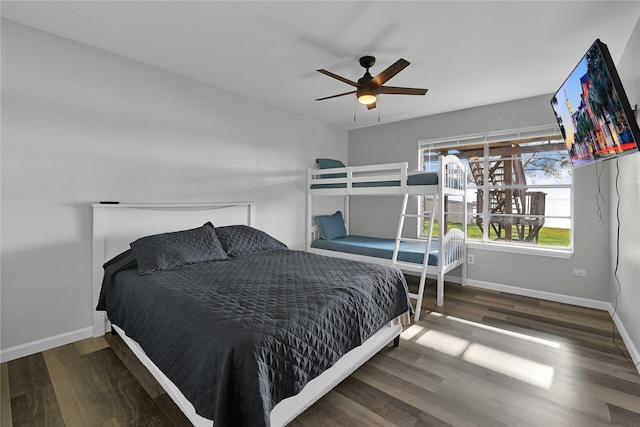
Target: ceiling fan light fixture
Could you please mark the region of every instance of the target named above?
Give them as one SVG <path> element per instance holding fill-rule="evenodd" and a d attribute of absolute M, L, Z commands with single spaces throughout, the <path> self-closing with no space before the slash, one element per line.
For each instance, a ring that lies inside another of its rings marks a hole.
<path fill-rule="evenodd" d="M 358 98 L 358 102 L 365 105 L 369 105 L 375 103 L 376 101 L 376 96 L 374 95 L 367 94 L 363 95 L 360 95 Z"/>
<path fill-rule="evenodd" d="M 376 96 L 375 92 L 372 88 L 366 87 L 365 88 L 361 88 L 357 93 L 357 98 L 358 102 L 365 105 L 369 105 L 375 103 L 376 101 Z"/>

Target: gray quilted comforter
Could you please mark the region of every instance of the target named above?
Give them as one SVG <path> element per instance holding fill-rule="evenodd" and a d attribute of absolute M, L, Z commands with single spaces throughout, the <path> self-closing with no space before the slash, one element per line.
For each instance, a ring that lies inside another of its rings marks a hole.
<path fill-rule="evenodd" d="M 331 366 L 344 354 L 362 343 L 391 320 L 403 313 L 412 310 L 404 277 L 399 270 L 373 264 L 357 262 L 286 249 L 279 249 L 139 276 L 135 260 L 128 250 L 105 265 L 105 277 L 98 309 L 106 310 L 109 319 L 139 343 L 149 357 L 178 387 L 194 406 L 198 414 L 214 421 L 216 427 L 245 425 L 256 426 L 269 425 L 269 413 L 278 402 L 301 391 L 305 384 Z"/>

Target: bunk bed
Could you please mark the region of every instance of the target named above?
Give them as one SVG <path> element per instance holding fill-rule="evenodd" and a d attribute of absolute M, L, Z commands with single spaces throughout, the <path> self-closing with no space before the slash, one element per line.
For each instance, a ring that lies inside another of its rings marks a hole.
<path fill-rule="evenodd" d="M 466 282 L 466 167 L 455 155 L 439 156 L 437 170 L 408 172 L 408 162 L 346 167 L 339 161 L 328 159 L 317 159 L 320 169 L 310 168 L 307 175 L 307 222 L 306 247 L 308 252 L 386 265 L 393 265 L 408 273 L 420 273 L 418 292 L 409 295 L 416 300 L 415 320 L 419 320 L 426 279 L 428 275 L 437 279 L 437 306 L 444 305 L 444 275 L 462 265 L 462 284 Z M 395 239 L 387 239 L 349 234 L 349 198 L 353 196 L 374 196 L 378 195 L 404 196 Z M 314 215 L 314 200 L 318 197 L 344 197 L 344 215 L 339 211 L 332 215 Z M 460 218 L 462 230 L 448 226 L 449 213 L 445 211 L 449 196 L 458 196 L 462 199 Z M 403 232 L 406 218 L 417 218 L 419 230 L 425 218 L 429 218 L 429 230 L 426 237 L 404 237 Z M 432 198 L 431 209 L 424 209 L 416 214 L 407 214 L 409 196 L 428 196 Z M 434 237 L 434 219 L 440 226 L 440 230 L 446 230 L 442 238 Z"/>

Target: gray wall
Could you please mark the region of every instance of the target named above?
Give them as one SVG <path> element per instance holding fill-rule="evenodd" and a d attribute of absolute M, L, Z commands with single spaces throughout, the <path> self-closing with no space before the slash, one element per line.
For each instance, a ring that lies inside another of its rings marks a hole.
<path fill-rule="evenodd" d="M 640 351 L 640 223 L 638 216 L 640 209 L 640 152 L 619 159 L 619 168 L 618 187 L 620 194 L 620 240 L 619 263 L 617 276 L 619 283 L 613 276 L 616 266 L 617 226 L 616 213 L 618 200 L 615 187 L 617 169 L 614 162 L 610 161 L 611 184 L 609 197 L 611 213 L 609 222 L 611 233 L 611 279 L 610 296 L 612 304 L 617 306 L 617 314 L 635 348 Z M 618 66 L 618 70 L 631 106 L 640 105 L 640 21 L 639 19 Z M 640 362 L 640 353 L 636 352 L 636 363 Z"/>
<path fill-rule="evenodd" d="M 604 302 L 609 301 L 609 263 L 608 256 L 610 248 L 609 229 L 607 225 L 598 225 L 596 196 L 597 186 L 595 171 L 589 168 L 575 170 L 574 180 L 575 220 L 575 251 L 570 259 L 509 253 L 473 248 L 468 251 L 475 255 L 475 264 L 468 266 L 468 277 L 471 283 L 516 287 L 528 290 Z M 543 125 L 553 125 L 556 121 L 550 105 L 551 94 L 527 99 L 391 123 L 350 131 L 348 153 L 349 165 L 403 161 L 409 161 L 411 170 L 417 169 L 418 140 L 422 140 Z M 400 198 L 386 197 L 382 204 L 378 197 L 351 198 L 351 219 L 352 233 L 385 237 L 394 237 L 400 207 Z M 574 276 L 572 272 L 574 268 L 588 269 L 588 276 L 584 278 Z M 600 184 L 606 193 L 609 183 L 608 174 L 604 173 Z M 602 208 L 608 225 L 608 204 Z M 567 76 L 558 76 L 559 84 Z"/>
<path fill-rule="evenodd" d="M 5 350 L 92 326 L 91 273 L 91 203 L 106 199 L 127 202 L 171 202 L 258 201 L 256 225 L 296 249 L 304 249 L 306 168 L 313 166 L 315 157 L 347 158 L 347 132 L 126 58 L 4 20 L 2 20 L 2 53 L 1 264 L 1 350 Z"/>

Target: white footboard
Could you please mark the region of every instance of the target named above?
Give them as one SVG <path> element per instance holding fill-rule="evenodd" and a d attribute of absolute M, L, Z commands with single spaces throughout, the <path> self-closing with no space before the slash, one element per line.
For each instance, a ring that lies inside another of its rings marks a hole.
<path fill-rule="evenodd" d="M 442 252 L 439 257 L 439 262 L 442 262 L 443 269 L 447 271 L 465 261 L 465 236 L 462 230 L 456 229 L 449 229 L 444 238 L 442 244 Z"/>

